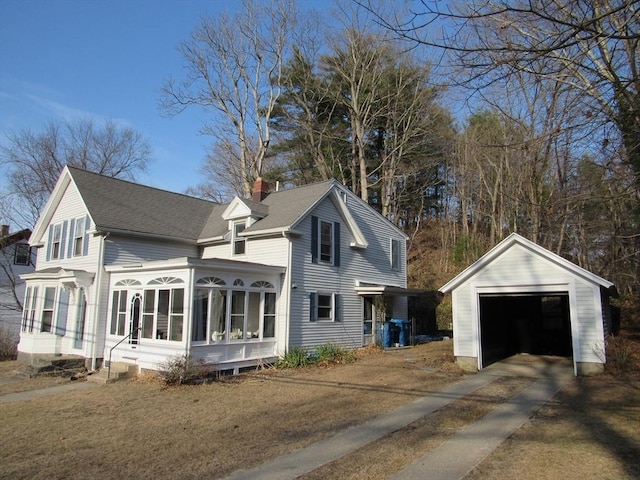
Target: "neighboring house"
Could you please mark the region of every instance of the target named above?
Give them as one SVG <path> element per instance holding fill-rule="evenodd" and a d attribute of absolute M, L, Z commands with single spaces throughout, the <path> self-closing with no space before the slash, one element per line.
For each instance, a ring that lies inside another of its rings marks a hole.
<path fill-rule="evenodd" d="M 614 284 L 541 247 L 517 234 L 513 233 L 441 288 L 442 293 L 452 292 L 454 354 L 459 364 L 473 370 L 480 369 L 494 362 L 518 353 L 572 357 L 575 375 L 602 372 L 605 361 L 605 338 L 611 332 L 612 318 L 609 297 L 617 295 Z"/>
<path fill-rule="evenodd" d="M 187 354 L 229 371 L 274 360 L 295 346 L 310 347 L 331 343 L 349 349 L 372 343 L 376 320 L 392 317 L 407 319 L 406 258 L 406 235 L 336 180 L 269 193 L 266 182 L 256 181 L 253 199 L 234 198 L 229 204 L 220 204 L 65 167 L 29 241 L 39 252 L 36 272 L 24 275 L 27 285 L 18 359 L 29 362 L 48 355 L 79 355 L 89 360 L 92 370 L 98 367 L 103 359 L 137 364 L 138 368 L 153 369 L 172 356 Z"/>
<path fill-rule="evenodd" d="M 20 275 L 35 271 L 36 250 L 30 248 L 28 241 L 32 230 L 26 229 L 11 233 L 8 225 L 2 225 L 0 233 L 0 326 L 17 341 L 19 336 L 22 311 L 22 304 L 25 294 L 25 281 L 21 279 Z"/>

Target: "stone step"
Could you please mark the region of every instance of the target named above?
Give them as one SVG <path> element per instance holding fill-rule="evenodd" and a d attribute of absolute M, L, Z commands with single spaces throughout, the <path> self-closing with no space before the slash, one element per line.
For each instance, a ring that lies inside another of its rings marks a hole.
<path fill-rule="evenodd" d="M 108 365 L 103 366 L 98 372 L 87 376 L 87 380 L 91 382 L 104 384 L 111 383 L 121 380 L 131 378 L 137 375 L 138 371 L 137 365 L 118 362 L 112 362 L 110 372 Z"/>
<path fill-rule="evenodd" d="M 38 358 L 32 365 L 26 365 L 15 372 L 29 378 L 45 375 L 74 376 L 86 372 L 84 357 L 73 356 L 53 355 L 51 356 Z"/>

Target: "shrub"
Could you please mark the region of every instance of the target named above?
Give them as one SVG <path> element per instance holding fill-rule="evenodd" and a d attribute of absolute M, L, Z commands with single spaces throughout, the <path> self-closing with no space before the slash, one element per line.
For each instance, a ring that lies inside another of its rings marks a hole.
<path fill-rule="evenodd" d="M 606 345 L 607 363 L 615 370 L 619 372 L 625 372 L 631 369 L 633 364 L 632 345 L 627 339 L 622 336 L 616 336 L 610 335 L 607 340 Z"/>
<path fill-rule="evenodd" d="M 327 343 L 316 348 L 317 358 L 317 362 L 334 363 L 344 363 L 352 361 L 355 359 L 355 355 L 351 352 L 349 352 L 333 344 Z"/>
<path fill-rule="evenodd" d="M 275 366 L 278 368 L 295 368 L 302 367 L 319 363 L 344 363 L 354 361 L 356 357 L 354 353 L 345 350 L 332 344 L 328 343 L 311 350 L 308 350 L 302 347 L 294 347 L 286 353 L 283 357 L 279 359 Z"/>
<path fill-rule="evenodd" d="M 197 360 L 187 355 L 182 355 L 173 357 L 167 360 L 160 365 L 160 370 L 157 374 L 166 385 L 175 385 L 199 383 L 209 377 L 211 372 L 202 358 Z"/>
<path fill-rule="evenodd" d="M 294 368 L 306 366 L 314 362 L 305 348 L 299 347 L 294 347 L 287 352 L 286 352 L 284 356 L 277 361 L 276 366 L 278 368 Z"/>
<path fill-rule="evenodd" d="M 0 326 L 0 361 L 9 360 L 14 360 L 17 356 L 17 349 L 18 341 L 15 336 L 11 334 L 10 329 L 4 326 Z"/>

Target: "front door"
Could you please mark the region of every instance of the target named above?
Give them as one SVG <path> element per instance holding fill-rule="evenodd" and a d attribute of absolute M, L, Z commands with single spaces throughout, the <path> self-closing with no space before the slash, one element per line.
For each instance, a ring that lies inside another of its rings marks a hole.
<path fill-rule="evenodd" d="M 375 338 L 374 331 L 375 308 L 373 300 L 373 297 L 368 297 L 364 296 L 363 299 L 363 347 L 375 343 Z"/>
<path fill-rule="evenodd" d="M 129 344 L 133 346 L 137 345 L 139 341 L 141 322 L 140 324 L 141 316 L 141 309 L 142 297 L 140 293 L 135 293 L 132 298 L 130 306 L 129 329 Z"/>

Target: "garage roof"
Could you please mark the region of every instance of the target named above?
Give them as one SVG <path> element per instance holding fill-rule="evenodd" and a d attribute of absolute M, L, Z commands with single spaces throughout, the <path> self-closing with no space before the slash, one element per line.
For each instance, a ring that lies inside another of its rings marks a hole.
<path fill-rule="evenodd" d="M 571 273 L 606 289 L 615 289 L 614 284 L 600 277 L 529 240 L 516 233 L 512 233 L 475 262 L 439 289 L 440 292 L 447 293 L 453 290 L 484 269 L 488 265 L 515 245 L 520 245 L 529 251 L 566 270 Z"/>

